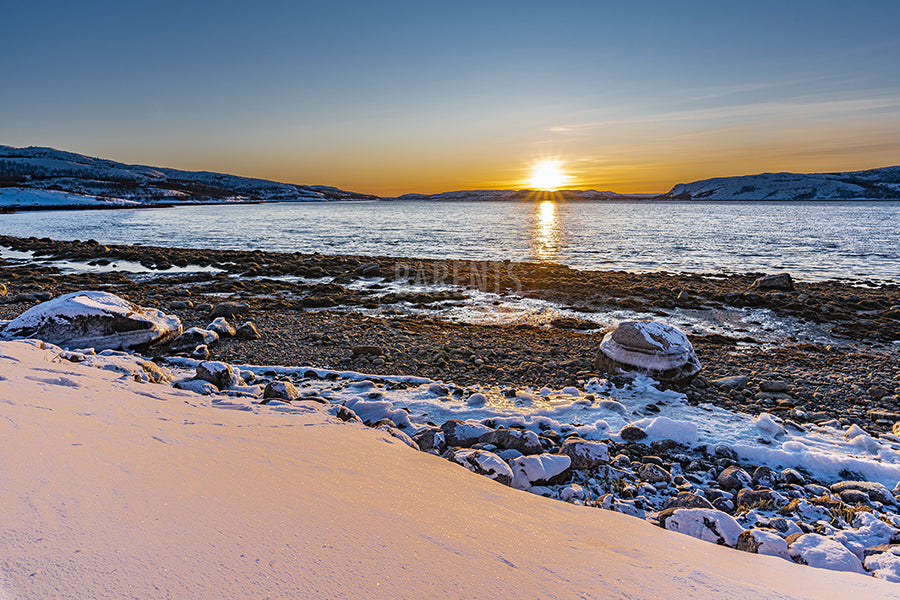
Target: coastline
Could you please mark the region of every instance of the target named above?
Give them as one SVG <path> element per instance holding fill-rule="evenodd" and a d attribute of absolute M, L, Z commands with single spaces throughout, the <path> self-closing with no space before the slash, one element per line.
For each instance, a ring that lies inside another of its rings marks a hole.
<path fill-rule="evenodd" d="M 761 291 L 750 288 L 760 273 L 732 274 L 629 273 L 617 271 L 581 271 L 554 264 L 431 260 L 403 258 L 129 246 L 0 236 L 0 246 L 35 253 L 35 257 L 106 265 L 125 260 L 158 270 L 199 265 L 219 272 L 190 272 L 162 277 L 132 276 L 120 272 L 64 273 L 51 265 L 6 265 L 0 273 L 9 290 L 0 307 L 0 318 L 11 319 L 36 302 L 26 295 L 41 292 L 53 296 L 84 289 L 108 290 L 144 306 L 154 306 L 179 316 L 186 327 L 207 325 L 207 306 L 226 300 L 244 302 L 262 337 L 240 343 L 227 339 L 212 350 L 214 359 L 246 364 L 311 365 L 362 370 L 376 374 L 416 374 L 465 386 L 479 383 L 509 386 L 578 385 L 594 374 L 593 361 L 605 329 L 586 318 L 612 310 L 665 321 L 671 314 L 718 314 L 731 311 L 756 311 L 825 330 L 833 343 L 805 340 L 765 330 L 765 324 L 754 330 L 689 335 L 704 368 L 690 386 L 673 386 L 695 403 L 705 402 L 743 412 L 781 411 L 802 423 L 833 418 L 862 426 L 873 433 L 890 432 L 900 413 L 900 284 L 854 282 L 795 282 L 795 291 Z M 521 298 L 572 309 L 572 315 L 544 322 L 503 322 L 502 315 L 490 323 L 451 321 L 441 317 L 441 307 L 464 305 L 468 300 L 459 291 L 479 288 L 497 298 Z M 758 388 L 758 382 L 775 377 L 790 382 L 788 398 L 771 398 Z M 707 382 L 730 376 L 747 376 L 751 382 L 744 391 L 720 390 Z M 356 345 L 380 348 L 379 355 L 353 354 Z M 402 281 L 410 285 L 394 292 L 376 288 Z M 429 314 L 410 314 L 404 307 L 434 308 Z"/>

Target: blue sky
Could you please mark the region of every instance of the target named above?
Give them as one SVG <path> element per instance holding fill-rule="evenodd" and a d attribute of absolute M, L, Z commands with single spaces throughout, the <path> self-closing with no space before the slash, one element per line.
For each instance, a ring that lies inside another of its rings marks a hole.
<path fill-rule="evenodd" d="M 900 3 L 896 2 L 596 2 L 195 2 L 191 3 L 21 2 L 5 6 L 1 29 L 0 144 L 43 145 L 129 162 L 217 171 L 380 193 L 521 186 L 534 162 L 551 158 L 561 161 L 574 187 L 631 191 L 664 191 L 680 181 L 770 170 L 811 171 L 864 169 L 900 163 Z"/>

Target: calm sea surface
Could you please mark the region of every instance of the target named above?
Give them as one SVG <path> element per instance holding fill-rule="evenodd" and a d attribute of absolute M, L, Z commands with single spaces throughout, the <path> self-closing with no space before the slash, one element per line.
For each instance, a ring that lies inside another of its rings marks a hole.
<path fill-rule="evenodd" d="M 0 233 L 25 237 L 33 236 L 67 240 L 92 238 L 104 243 L 358 254 L 432 258 L 555 262 L 585 269 L 616 269 L 641 272 L 658 270 L 700 272 L 788 271 L 800 279 L 849 278 L 900 281 L 900 202 L 761 202 L 757 203 L 625 202 L 596 203 L 540 202 L 463 202 L 399 201 L 196 206 L 161 209 L 89 211 L 49 211 L 0 214 Z"/>

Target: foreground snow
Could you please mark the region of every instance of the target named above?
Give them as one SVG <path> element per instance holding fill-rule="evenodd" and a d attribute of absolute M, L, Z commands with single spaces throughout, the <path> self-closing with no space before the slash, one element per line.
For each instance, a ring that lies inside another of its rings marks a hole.
<path fill-rule="evenodd" d="M 100 369 L 60 358 L 58 349 L 39 350 L 32 342 L 0 342 L 0 437 L 5 451 L 0 459 L 0 501 L 4 515 L 0 523 L 0 598 L 416 598 L 438 596 L 445 598 L 847 598 L 900 598 L 900 587 L 860 575 L 806 568 L 779 558 L 747 554 L 663 530 L 625 515 L 562 503 L 505 487 L 442 459 L 413 450 L 386 433 L 339 421 L 312 403 L 251 407 L 135 380 L 127 369 L 142 369 L 127 357 L 89 357 Z"/>

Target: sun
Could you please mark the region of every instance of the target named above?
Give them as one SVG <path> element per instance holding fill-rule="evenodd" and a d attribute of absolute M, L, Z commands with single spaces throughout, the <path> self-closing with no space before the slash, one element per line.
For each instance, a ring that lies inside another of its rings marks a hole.
<path fill-rule="evenodd" d="M 546 160 L 536 163 L 532 168 L 531 175 L 526 184 L 532 189 L 548 191 L 554 191 L 564 186 L 570 178 L 562 170 L 562 162 L 554 160 Z"/>

